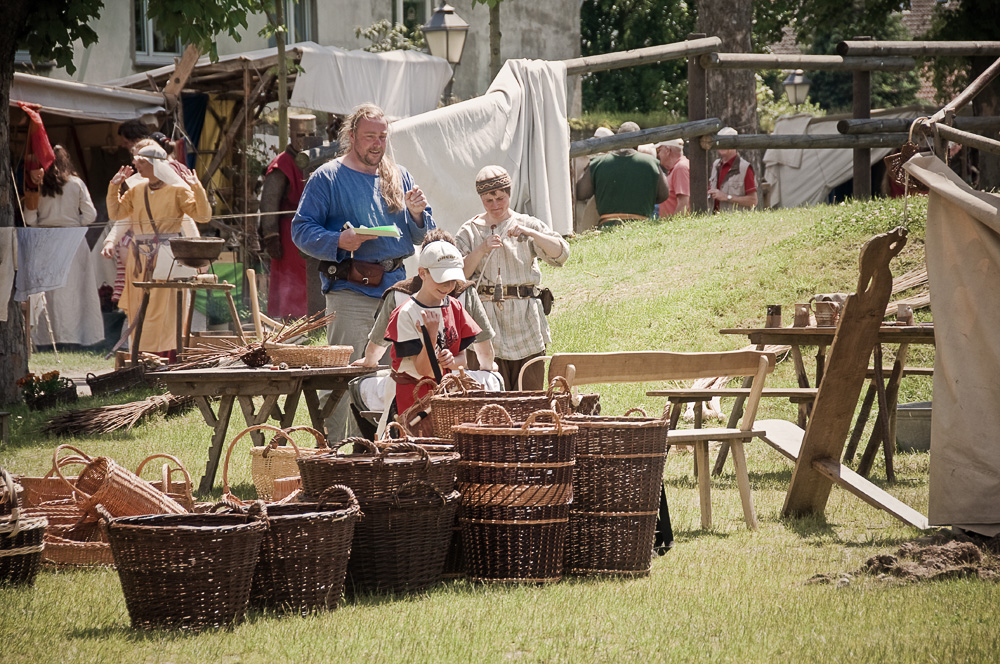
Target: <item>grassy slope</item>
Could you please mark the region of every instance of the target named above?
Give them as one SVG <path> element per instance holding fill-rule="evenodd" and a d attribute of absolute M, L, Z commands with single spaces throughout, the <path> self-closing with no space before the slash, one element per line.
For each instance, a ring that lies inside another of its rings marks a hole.
<path fill-rule="evenodd" d="M 362 598 L 324 616 L 287 618 L 256 614 L 235 630 L 199 635 L 131 633 L 116 573 L 107 571 L 43 572 L 34 590 L 0 590 L 0 639 L 8 662 L 121 661 L 219 662 L 408 661 L 422 662 L 737 661 L 996 661 L 1000 651 L 993 615 L 1000 599 L 999 585 L 965 579 L 900 587 L 860 576 L 843 588 L 802 583 L 814 574 L 854 571 L 871 555 L 890 552 L 919 533 L 835 489 L 824 519 L 786 520 L 779 515 L 792 467 L 766 446 L 753 446 L 749 452 L 750 474 L 761 527 L 756 533 L 746 531 L 732 474 L 713 480 L 713 530 L 701 530 L 690 454 L 670 455 L 665 473 L 677 544 L 643 580 L 578 579 L 547 587 L 474 586 L 462 581 L 443 584 L 425 594 L 403 599 Z M 745 341 L 717 335 L 718 328 L 763 322 L 765 304 L 805 301 L 812 293 L 854 289 L 858 251 L 864 239 L 903 221 L 897 204 L 870 205 L 643 223 L 613 233 L 576 239 L 568 266 L 545 274 L 559 297 L 552 319 L 554 350 L 670 349 L 689 350 L 737 348 Z M 203 469 L 208 433 L 197 412 L 108 438 L 75 441 L 90 453 L 111 455 L 132 467 L 151 450 L 171 451 L 189 464 L 196 481 Z M 20 472 L 44 470 L 54 442 L 36 433 L 41 417 L 15 409 L 15 442 L 0 449 L 0 464 Z M 897 455 L 898 484 L 887 490 L 924 512 L 927 505 L 927 454 Z M 635 389 L 601 388 L 606 411 L 617 413 L 636 402 L 658 409 Z M 911 242 L 893 267 L 897 275 L 921 261 L 920 209 L 913 216 Z M 239 492 L 251 495 L 246 457 L 234 471 Z M 784 363 L 771 383 L 791 386 L 791 371 Z M 929 385 L 915 381 L 907 398 L 927 398 Z M 763 415 L 792 414 L 787 406 L 771 402 Z M 32 369 L 50 368 L 51 355 L 35 357 Z"/>

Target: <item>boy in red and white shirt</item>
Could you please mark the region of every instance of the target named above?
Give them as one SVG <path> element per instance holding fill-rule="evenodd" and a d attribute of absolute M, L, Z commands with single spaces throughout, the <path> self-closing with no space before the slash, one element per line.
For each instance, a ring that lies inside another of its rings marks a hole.
<path fill-rule="evenodd" d="M 459 301 L 449 295 L 456 285 L 456 281 L 465 281 L 463 258 L 455 245 L 442 241 L 428 243 L 421 251 L 418 266 L 418 273 L 422 281 L 422 287 L 404 303 L 395 309 L 391 315 L 385 338 L 392 343 L 392 378 L 397 383 L 396 396 L 397 411 L 401 414 L 412 405 L 415 399 L 413 388 L 422 378 L 435 378 L 434 361 L 442 373 L 466 365 L 465 349 L 472 344 L 481 330 L 474 320 L 467 314 Z M 429 354 L 422 327 L 426 329 L 428 339 L 433 347 L 433 356 Z M 431 390 L 425 384 L 415 397 L 421 397 Z"/>

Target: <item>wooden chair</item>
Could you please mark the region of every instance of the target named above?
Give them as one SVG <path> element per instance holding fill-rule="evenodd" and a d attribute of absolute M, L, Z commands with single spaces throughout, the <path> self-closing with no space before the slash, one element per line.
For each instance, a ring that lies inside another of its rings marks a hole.
<path fill-rule="evenodd" d="M 696 379 L 724 375 L 736 377 L 753 376 L 754 380 L 747 400 L 741 426 L 668 431 L 669 444 L 694 445 L 697 466 L 702 528 L 711 529 L 710 473 L 708 463 L 708 445 L 710 441 L 727 441 L 732 448 L 736 473 L 745 519 L 749 528 L 757 529 L 757 521 L 752 500 L 743 444 L 763 432 L 754 429 L 754 420 L 767 375 L 775 369 L 774 354 L 752 350 L 698 353 L 679 353 L 660 351 L 593 353 L 558 353 L 549 358 L 548 377 L 563 376 L 573 386 L 592 384 L 625 383 Z"/>

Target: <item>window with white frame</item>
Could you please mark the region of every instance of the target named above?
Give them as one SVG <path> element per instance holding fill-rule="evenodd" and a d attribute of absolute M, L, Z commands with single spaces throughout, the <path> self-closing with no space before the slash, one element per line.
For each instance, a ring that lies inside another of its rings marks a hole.
<path fill-rule="evenodd" d="M 307 41 L 315 41 L 315 34 L 316 0 L 284 0 L 284 15 L 286 30 L 285 44 L 290 44 Z M 273 36 L 268 39 L 269 46 L 273 47 L 277 44 Z"/>
<path fill-rule="evenodd" d="M 137 64 L 168 64 L 173 62 L 173 58 L 182 54 L 182 45 L 178 38 L 170 39 L 156 29 L 155 21 L 148 16 L 147 6 L 149 0 L 135 0 L 134 4 L 135 20 L 135 58 Z"/>
<path fill-rule="evenodd" d="M 394 0 L 393 9 L 393 22 L 402 24 L 409 29 L 411 35 L 414 30 L 418 29 L 428 21 L 434 11 L 433 0 Z"/>

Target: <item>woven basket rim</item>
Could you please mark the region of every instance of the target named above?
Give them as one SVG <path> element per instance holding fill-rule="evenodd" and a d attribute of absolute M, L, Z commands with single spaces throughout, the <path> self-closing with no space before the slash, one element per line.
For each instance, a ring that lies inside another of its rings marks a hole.
<path fill-rule="evenodd" d="M 316 506 L 316 509 L 309 511 L 291 514 L 268 514 L 267 521 L 272 522 L 281 522 L 294 519 L 304 519 L 320 517 L 325 519 L 330 517 L 334 521 L 338 521 L 352 517 L 361 511 L 360 505 L 356 504 L 341 508 L 325 509 L 318 508 L 318 503 L 309 502 L 311 503 L 290 503 L 280 506 L 276 505 L 273 507 L 282 507 L 302 505 L 307 506 Z"/>
<path fill-rule="evenodd" d="M 578 433 L 579 427 L 574 424 L 561 424 L 561 433 L 555 425 L 535 424 L 526 429 L 522 428 L 523 423 L 515 422 L 515 427 L 503 427 L 493 424 L 462 423 L 453 426 L 453 431 L 468 434 L 481 434 L 515 436 L 546 435 L 573 435 Z"/>
<path fill-rule="evenodd" d="M 260 519 L 248 519 L 245 515 L 222 513 L 199 513 L 189 512 L 181 514 L 162 514 L 116 517 L 107 522 L 108 530 L 127 530 L 135 532 L 155 533 L 161 531 L 174 531 L 186 535 L 203 535 L 214 532 L 222 535 L 247 529 L 266 529 L 266 523 Z M 161 523 L 149 523 L 159 521 L 209 520 L 214 519 L 240 520 L 243 522 L 223 525 L 204 525 Z"/>
<path fill-rule="evenodd" d="M 439 496 L 423 496 L 399 498 L 399 500 L 380 498 L 363 501 L 361 504 L 362 511 L 366 511 L 370 509 L 375 509 L 420 508 L 437 506 L 442 507 L 441 502 L 443 497 L 446 506 L 460 500 L 461 496 L 460 492 L 456 489 L 448 493 L 443 493 Z"/>
<path fill-rule="evenodd" d="M 572 414 L 563 416 L 563 421 L 567 422 L 582 428 L 646 428 L 669 427 L 669 421 L 661 418 L 647 417 L 613 416 Z"/>

